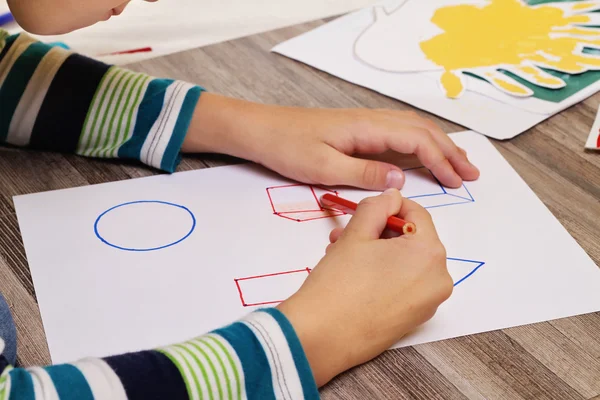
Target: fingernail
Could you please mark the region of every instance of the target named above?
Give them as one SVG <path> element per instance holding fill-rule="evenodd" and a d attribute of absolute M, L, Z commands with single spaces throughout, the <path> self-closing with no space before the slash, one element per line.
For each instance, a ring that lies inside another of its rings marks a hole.
<path fill-rule="evenodd" d="M 392 170 L 388 172 L 386 179 L 386 184 L 387 188 L 401 189 L 403 187 L 405 180 L 404 174 L 401 172 L 397 170 Z"/>
<path fill-rule="evenodd" d="M 396 195 L 394 194 L 398 193 L 398 189 L 394 188 L 392 188 L 385 190 L 383 193 L 383 195 Z"/>

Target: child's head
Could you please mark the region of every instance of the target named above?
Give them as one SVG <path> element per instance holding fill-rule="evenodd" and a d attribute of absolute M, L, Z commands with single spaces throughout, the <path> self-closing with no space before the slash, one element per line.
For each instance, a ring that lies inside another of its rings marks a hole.
<path fill-rule="evenodd" d="M 8 0 L 9 7 L 16 20 L 23 29 L 31 33 L 43 35 L 61 34 L 92 25 L 100 21 L 104 21 L 115 15 L 119 15 L 125 8 L 130 0 Z M 158 1 L 156 0 L 144 0 L 148 1 Z"/>

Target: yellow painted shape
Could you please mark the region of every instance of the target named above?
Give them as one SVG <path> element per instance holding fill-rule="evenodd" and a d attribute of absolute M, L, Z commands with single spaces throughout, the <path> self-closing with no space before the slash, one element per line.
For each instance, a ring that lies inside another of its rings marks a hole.
<path fill-rule="evenodd" d="M 530 58 L 530 61 L 536 62 L 540 65 L 545 66 L 552 69 L 559 70 L 566 73 L 571 74 L 576 74 L 584 72 L 588 69 L 583 66 L 576 64 L 575 62 L 567 63 L 563 61 L 561 62 L 557 62 L 544 57 L 540 55 L 535 55 Z"/>
<path fill-rule="evenodd" d="M 562 85 L 565 83 L 559 78 L 555 77 L 551 75 L 544 74 L 539 68 L 532 66 L 524 66 L 517 69 L 530 78 L 535 83 L 539 85 L 546 85 L 553 86 Z"/>
<path fill-rule="evenodd" d="M 513 94 L 524 95 L 529 94 L 526 88 L 517 83 L 514 83 L 506 79 L 503 75 L 498 72 L 488 72 L 483 75 L 489 80 L 493 82 L 493 83 L 506 91 L 513 93 Z"/>
<path fill-rule="evenodd" d="M 596 68 L 600 67 L 600 58 L 596 57 L 587 56 L 583 55 L 578 55 L 580 56 L 575 56 L 575 60 L 576 60 L 578 64 L 590 66 Z"/>
<path fill-rule="evenodd" d="M 498 72 L 489 72 L 484 75 L 495 84 L 506 91 L 519 95 L 524 95 L 528 94 L 527 89 L 516 82 L 514 83 L 506 79 L 503 75 Z"/>
<path fill-rule="evenodd" d="M 556 37 L 557 30 L 574 29 L 573 24 L 590 22 L 590 17 L 586 15 L 567 15 L 563 9 L 550 5 L 531 7 L 520 0 L 492 0 L 483 7 L 472 5 L 459 5 L 443 7 L 437 10 L 431 21 L 445 32 L 419 44 L 426 58 L 445 69 L 441 82 L 448 96 L 462 92 L 463 88 L 459 78 L 453 79 L 452 75 L 480 68 L 497 68 L 508 65 L 517 68 L 525 61 L 538 62 L 566 73 L 574 71 L 582 72 L 587 70 L 585 66 L 600 66 L 600 59 L 588 57 L 577 52 L 582 44 L 592 44 L 600 46 L 600 40 L 571 37 Z M 497 85 L 515 95 L 523 95 L 524 88 L 505 81 Z M 543 83 L 547 78 L 541 77 L 539 72 L 531 75 L 532 83 Z M 574 7 L 576 2 L 565 2 Z"/>
<path fill-rule="evenodd" d="M 460 96 L 464 89 L 462 83 L 460 79 L 457 75 L 449 71 L 443 73 L 441 79 L 441 83 L 446 92 L 446 96 L 450 98 L 456 98 Z"/>
<path fill-rule="evenodd" d="M 578 3 L 571 5 L 572 10 L 577 11 L 583 11 L 596 8 L 598 5 L 597 3 L 589 2 L 576 2 Z"/>
<path fill-rule="evenodd" d="M 516 95 L 525 95 L 530 93 L 523 87 L 523 86 L 511 83 L 502 79 L 496 78 L 492 78 L 493 82 L 498 86 L 505 90 L 506 91 L 512 93 Z"/>
<path fill-rule="evenodd" d="M 597 29 L 592 28 L 588 28 L 574 27 L 576 28 L 571 28 L 565 29 L 555 30 L 555 33 L 558 33 L 571 35 L 592 36 L 598 36 L 600 35 L 600 31 Z"/>

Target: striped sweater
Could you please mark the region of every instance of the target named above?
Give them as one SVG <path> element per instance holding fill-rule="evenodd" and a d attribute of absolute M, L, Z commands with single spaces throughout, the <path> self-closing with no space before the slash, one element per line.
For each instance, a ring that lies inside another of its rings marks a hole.
<path fill-rule="evenodd" d="M 189 341 L 154 350 L 144 351 L 102 358 L 88 358 L 73 363 L 46 367 L 16 368 L 6 366 L 0 378 L 0 400 L 61 399 L 76 399 L 81 400 L 104 399 L 118 400 L 133 399 L 227 399 L 231 400 L 254 399 L 318 399 L 319 395 L 313 376 L 298 339 L 290 323 L 277 309 L 266 309 L 252 312 L 242 320 Z M 3 360 L 0 355 L 0 369 Z"/>
<path fill-rule="evenodd" d="M 180 159 L 180 150 L 198 100 L 203 91 L 201 87 L 180 81 L 155 78 L 98 62 L 58 47 L 44 44 L 23 33 L 11 36 L 0 29 L 0 143 L 37 149 L 71 153 L 92 157 L 133 159 L 167 172 L 174 172 Z M 318 398 L 319 394 L 307 359 L 291 324 L 277 309 L 256 310 L 237 322 L 186 342 L 157 349 L 101 358 L 88 358 L 68 364 L 44 367 L 12 368 L 1 355 L 3 344 L 0 337 L 0 400 L 29 399 L 288 399 Z"/>
<path fill-rule="evenodd" d="M 135 159 L 153 167 L 169 172 L 174 172 L 180 159 L 180 149 L 191 120 L 194 110 L 203 89 L 196 85 L 168 79 L 159 79 L 101 63 L 74 53 L 61 47 L 44 44 L 25 34 L 9 35 L 0 29 L 0 143 L 46 150 L 73 153 L 91 157 Z"/>

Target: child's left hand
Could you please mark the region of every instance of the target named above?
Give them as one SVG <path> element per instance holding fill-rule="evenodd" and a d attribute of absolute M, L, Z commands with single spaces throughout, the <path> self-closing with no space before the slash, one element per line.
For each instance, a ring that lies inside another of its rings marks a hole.
<path fill-rule="evenodd" d="M 383 190 L 391 187 L 401 189 L 404 184 L 404 174 L 398 167 L 386 163 L 353 157 L 354 154 L 380 154 L 390 150 L 405 154 L 415 154 L 423 165 L 429 169 L 446 187 L 459 187 L 463 180 L 476 180 L 479 176 L 479 170 L 470 163 L 465 153 L 432 121 L 419 117 L 416 113 L 390 110 L 346 109 L 312 109 L 269 106 L 232 99 L 208 93 L 203 93 L 183 148 L 184 152 L 212 152 L 232 155 L 258 163 L 288 178 L 308 184 L 344 185 L 373 190 Z"/>

